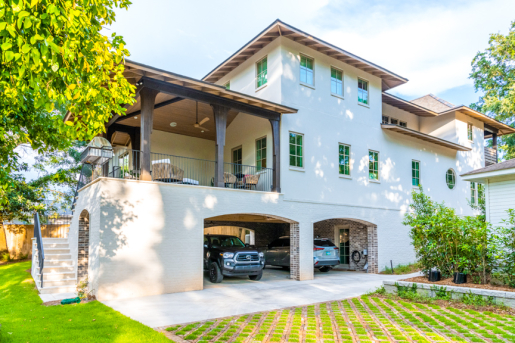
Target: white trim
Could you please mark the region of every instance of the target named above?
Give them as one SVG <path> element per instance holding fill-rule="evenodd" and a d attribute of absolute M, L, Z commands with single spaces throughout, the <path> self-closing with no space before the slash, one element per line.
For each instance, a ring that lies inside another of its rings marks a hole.
<path fill-rule="evenodd" d="M 445 181 L 447 186 L 449 190 L 454 191 L 452 190 L 456 189 L 457 181 L 457 176 L 456 171 L 452 168 L 448 168 L 446 171 L 445 177 Z M 447 174 L 449 170 L 452 170 L 454 175 L 454 184 L 453 188 L 450 188 L 447 182 Z"/>
<path fill-rule="evenodd" d="M 337 150 L 338 156 L 338 174 L 341 178 L 342 177 L 349 179 L 352 179 L 352 169 L 351 156 L 351 152 L 352 148 L 351 144 L 344 143 L 340 142 L 338 142 L 338 152 Z M 339 146 L 341 145 L 348 146 L 349 148 L 349 175 L 339 173 Z"/>
<path fill-rule="evenodd" d="M 290 170 L 303 171 L 304 171 L 305 167 L 305 141 L 305 136 L 303 133 L 292 131 L 288 131 L 288 165 L 290 168 Z M 292 166 L 290 164 L 290 156 L 291 156 L 289 147 L 291 143 L 289 141 L 289 134 L 291 133 L 302 136 L 302 156 L 303 165 L 302 167 Z"/>
<path fill-rule="evenodd" d="M 289 170 L 296 171 L 305 172 L 305 168 L 302 167 L 301 169 L 301 167 L 289 166 Z"/>
<path fill-rule="evenodd" d="M 469 175 L 462 176 L 462 179 L 466 181 L 471 181 L 482 182 L 478 180 L 480 180 L 497 177 L 515 174 L 515 168 L 509 168 L 511 169 L 506 169 L 487 172 L 480 173 Z"/>
<path fill-rule="evenodd" d="M 261 90 L 267 86 L 268 85 L 268 81 L 267 83 L 258 88 L 255 89 L 255 92 L 257 92 Z"/>
<path fill-rule="evenodd" d="M 329 86 L 330 94 L 333 96 L 344 99 L 344 74 L 345 76 L 344 70 L 335 66 L 331 64 L 330 65 L 329 72 L 330 70 L 329 77 Z M 342 93 L 341 95 L 337 93 L 333 93 L 331 89 L 332 76 L 331 75 L 331 69 L 333 69 L 333 68 L 339 71 L 341 71 L 342 75 L 342 81 L 341 79 L 342 85 Z"/>
<path fill-rule="evenodd" d="M 380 183 L 380 152 L 375 150 L 369 149 L 368 148 L 368 152 L 367 157 L 370 158 L 370 152 L 376 152 L 377 154 L 377 162 L 378 168 L 377 173 L 378 178 L 376 180 L 374 179 L 370 179 L 370 168 L 368 172 L 368 178 L 367 176 L 368 181 L 376 183 Z M 370 161 L 369 159 L 368 164 Z M 369 168 L 369 165 L 368 166 Z"/>
<path fill-rule="evenodd" d="M 315 86 L 313 85 L 308 84 L 301 82 L 299 82 L 300 85 L 306 87 L 310 88 L 314 90 L 316 90 Z"/>
<path fill-rule="evenodd" d="M 370 82 L 368 79 L 361 77 L 358 76 L 357 79 L 357 100 L 358 104 L 368 108 L 370 107 Z M 364 80 L 367 84 L 367 104 L 363 103 L 359 101 L 359 82 L 360 78 L 363 82 Z"/>
<path fill-rule="evenodd" d="M 310 88 L 315 89 L 316 84 L 315 79 L 315 58 L 310 56 L 310 55 L 300 52 L 299 53 L 299 84 Z M 312 60 L 313 68 L 312 67 L 313 77 L 313 83 L 312 85 L 301 81 L 300 79 L 301 65 L 301 59 L 303 55 L 304 57 Z"/>
<path fill-rule="evenodd" d="M 254 65 L 255 71 L 255 86 L 256 92 L 261 89 L 265 87 L 268 83 L 268 61 L 267 56 L 268 58 L 268 55 L 264 55 L 264 56 L 256 61 Z M 258 63 L 264 61 L 262 60 L 267 59 L 267 77 L 267 81 L 265 84 L 258 87 L 258 70 L 257 65 Z"/>

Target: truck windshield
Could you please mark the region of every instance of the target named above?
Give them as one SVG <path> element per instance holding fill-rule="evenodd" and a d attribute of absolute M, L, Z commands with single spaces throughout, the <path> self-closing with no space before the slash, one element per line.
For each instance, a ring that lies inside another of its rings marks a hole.
<path fill-rule="evenodd" d="M 245 247 L 245 245 L 238 237 L 216 236 L 211 236 L 211 243 L 212 247 L 216 248 L 223 247 Z"/>

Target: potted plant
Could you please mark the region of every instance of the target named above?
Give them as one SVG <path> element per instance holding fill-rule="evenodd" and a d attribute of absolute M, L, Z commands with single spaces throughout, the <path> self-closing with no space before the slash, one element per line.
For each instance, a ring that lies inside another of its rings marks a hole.
<path fill-rule="evenodd" d="M 441 280 L 441 273 L 438 269 L 434 268 L 429 271 L 428 281 L 432 282 L 436 282 Z"/>

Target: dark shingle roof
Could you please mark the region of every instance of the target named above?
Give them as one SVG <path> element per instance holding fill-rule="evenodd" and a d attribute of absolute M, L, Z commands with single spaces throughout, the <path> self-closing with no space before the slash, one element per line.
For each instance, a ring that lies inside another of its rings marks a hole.
<path fill-rule="evenodd" d="M 483 168 L 474 170 L 465 174 L 464 174 L 460 176 L 473 175 L 483 173 L 490 172 L 515 168 L 515 159 L 512 159 L 507 161 L 490 165 L 490 166 Z"/>

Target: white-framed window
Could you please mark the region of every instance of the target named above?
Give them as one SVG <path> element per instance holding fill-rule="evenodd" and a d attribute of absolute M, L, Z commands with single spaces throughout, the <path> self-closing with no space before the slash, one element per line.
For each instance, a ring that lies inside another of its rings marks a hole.
<path fill-rule="evenodd" d="M 331 68 L 331 93 L 339 96 L 343 96 L 343 71 L 339 69 L 332 67 Z"/>
<path fill-rule="evenodd" d="M 471 123 L 467 123 L 467 136 L 469 141 L 473 141 L 473 124 Z"/>
<path fill-rule="evenodd" d="M 368 81 L 358 78 L 358 102 L 364 104 L 368 105 L 369 103 L 369 85 Z"/>
<path fill-rule="evenodd" d="M 341 175 L 350 176 L 350 145 L 339 143 L 339 174 Z"/>
<path fill-rule="evenodd" d="M 266 136 L 256 140 L 256 166 L 258 171 L 262 170 L 263 168 L 267 168 L 267 149 Z"/>
<path fill-rule="evenodd" d="M 379 152 L 371 150 L 369 150 L 369 180 L 376 181 L 380 180 L 379 179 Z"/>
<path fill-rule="evenodd" d="M 389 124 L 390 118 L 388 116 L 382 115 L 382 124 Z"/>
<path fill-rule="evenodd" d="M 223 86 L 228 90 L 230 90 L 230 81 L 229 81 Z"/>
<path fill-rule="evenodd" d="M 479 185 L 475 182 L 470 182 L 470 201 L 472 205 L 476 205 L 477 203 L 477 185 Z"/>
<path fill-rule="evenodd" d="M 260 60 L 256 63 L 256 88 L 259 88 L 263 86 L 267 83 L 267 56 L 266 56 Z"/>
<path fill-rule="evenodd" d="M 407 123 L 402 121 L 399 121 L 399 125 L 402 127 L 407 127 Z"/>
<path fill-rule="evenodd" d="M 289 132 L 289 153 L 290 159 L 289 166 L 299 168 L 304 168 L 303 157 L 303 134 L 293 132 Z"/>
<path fill-rule="evenodd" d="M 303 55 L 300 55 L 300 82 L 304 84 L 313 86 L 314 84 L 314 59 L 311 58 Z"/>
<path fill-rule="evenodd" d="M 235 174 L 241 174 L 243 170 L 242 163 L 242 146 L 238 146 L 238 147 L 232 149 L 232 158 L 231 160 L 233 164 L 232 165 L 232 173 Z"/>
<path fill-rule="evenodd" d="M 454 170 L 451 168 L 447 170 L 446 175 L 446 182 L 449 189 L 453 189 L 455 187 L 456 181 L 456 176 Z"/>
<path fill-rule="evenodd" d="M 420 183 L 420 162 L 415 160 L 412 160 L 412 186 L 415 187 L 419 187 Z"/>

